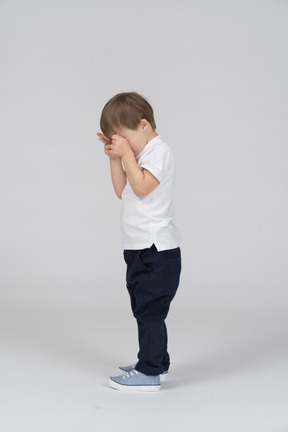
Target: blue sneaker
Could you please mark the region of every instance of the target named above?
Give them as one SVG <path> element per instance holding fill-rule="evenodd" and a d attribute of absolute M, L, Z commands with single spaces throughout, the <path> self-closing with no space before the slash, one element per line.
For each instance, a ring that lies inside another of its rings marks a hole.
<path fill-rule="evenodd" d="M 135 369 L 136 364 L 136 363 L 129 366 L 120 366 L 119 369 L 124 371 L 126 372 L 130 372 L 134 369 Z M 166 379 L 167 375 L 168 375 L 168 371 L 164 371 L 161 375 L 160 373 L 161 380 Z"/>
<path fill-rule="evenodd" d="M 118 376 L 110 377 L 109 381 L 109 385 L 113 388 L 118 390 L 133 391 L 158 391 L 161 387 L 160 376 L 152 376 L 146 375 L 134 369 L 129 372 L 127 372 L 123 375 Z"/>

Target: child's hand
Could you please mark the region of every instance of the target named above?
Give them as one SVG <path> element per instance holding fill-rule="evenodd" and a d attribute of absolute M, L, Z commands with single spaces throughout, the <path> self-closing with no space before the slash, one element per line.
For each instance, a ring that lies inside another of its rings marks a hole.
<path fill-rule="evenodd" d="M 110 150 L 109 149 L 110 144 L 111 146 L 111 141 L 104 135 L 100 133 L 97 133 L 98 137 L 101 142 L 103 142 L 104 146 L 104 151 L 106 155 L 110 157 L 110 159 L 118 158 L 118 156 L 114 155 L 112 155 Z"/>
<path fill-rule="evenodd" d="M 110 151 L 113 156 L 117 156 L 121 158 L 126 154 L 130 152 L 134 154 L 130 145 L 127 139 L 122 137 L 118 134 L 114 134 L 111 138 L 111 143 L 108 147 Z"/>
<path fill-rule="evenodd" d="M 110 143 L 110 141 L 105 135 L 101 133 L 97 133 L 97 135 L 100 141 L 101 140 L 104 144 L 104 145 L 108 143 Z"/>

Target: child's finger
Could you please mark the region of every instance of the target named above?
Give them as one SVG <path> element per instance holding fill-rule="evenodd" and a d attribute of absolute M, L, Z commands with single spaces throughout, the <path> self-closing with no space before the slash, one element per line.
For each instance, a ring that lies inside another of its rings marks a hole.
<path fill-rule="evenodd" d="M 99 140 L 105 145 L 108 143 L 107 139 L 103 138 L 100 138 L 99 136 Z"/>
<path fill-rule="evenodd" d="M 110 143 L 110 139 L 109 141 L 106 137 L 102 138 L 98 138 L 104 143 L 108 143 L 106 144 Z"/>
<path fill-rule="evenodd" d="M 98 137 L 102 136 L 100 137 L 106 140 L 109 141 L 109 140 L 104 134 L 98 133 L 97 132 Z"/>

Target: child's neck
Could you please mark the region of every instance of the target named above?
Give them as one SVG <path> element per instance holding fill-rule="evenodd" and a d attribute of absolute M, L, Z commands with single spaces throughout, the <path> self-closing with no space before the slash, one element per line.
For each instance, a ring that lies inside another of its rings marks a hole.
<path fill-rule="evenodd" d="M 155 137 L 159 135 L 158 134 L 156 131 L 153 131 L 148 137 L 147 135 L 147 139 L 146 144 L 150 141 Z"/>

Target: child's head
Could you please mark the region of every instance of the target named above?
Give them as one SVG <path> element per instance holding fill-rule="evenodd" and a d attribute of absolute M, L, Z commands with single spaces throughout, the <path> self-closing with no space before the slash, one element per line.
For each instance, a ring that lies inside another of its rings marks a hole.
<path fill-rule="evenodd" d="M 156 127 L 153 110 L 151 106 L 145 98 L 136 92 L 124 92 L 117 94 L 109 100 L 103 108 L 100 120 L 100 126 L 104 135 L 110 139 L 113 134 L 120 130 L 126 129 L 135 131 L 140 127 L 141 120 L 146 119 L 152 130 L 155 131 Z"/>

